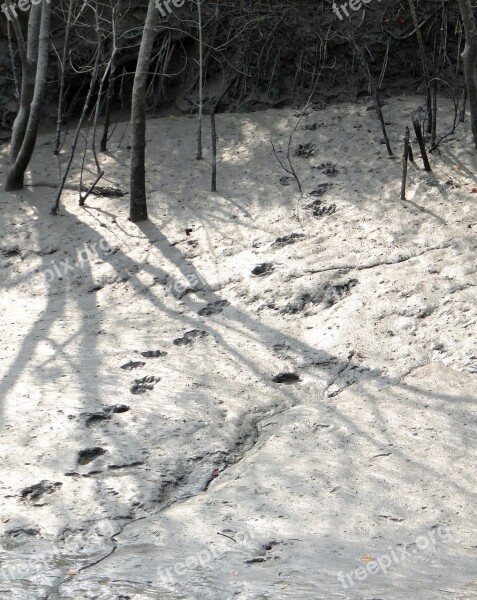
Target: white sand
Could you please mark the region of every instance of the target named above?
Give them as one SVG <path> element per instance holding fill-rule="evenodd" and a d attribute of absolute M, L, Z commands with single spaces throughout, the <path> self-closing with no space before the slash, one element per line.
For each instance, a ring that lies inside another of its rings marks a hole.
<path fill-rule="evenodd" d="M 284 174 L 273 156 L 270 140 L 283 149 L 296 119 L 292 110 L 218 116 L 219 149 L 218 194 L 209 193 L 209 148 L 202 163 L 194 160 L 196 120 L 185 118 L 154 119 L 148 123 L 148 179 L 150 222 L 137 226 L 127 221 L 128 198 L 89 197 L 86 209 L 78 208 L 75 192 L 66 191 L 60 217 L 49 216 L 55 189 L 33 186 L 13 195 L 1 192 L 0 403 L 0 590 L 1 598 L 198 599 L 406 599 L 477 598 L 476 554 L 477 356 L 476 344 L 477 228 L 476 160 L 467 123 L 432 157 L 433 175 L 410 166 L 408 202 L 399 201 L 403 130 L 420 98 L 392 98 L 384 111 L 396 160 L 387 159 L 375 113 L 362 105 L 342 105 L 310 113 L 301 124 L 319 123 L 315 132 L 298 128 L 294 143 L 316 143 L 315 157 L 294 160 L 307 194 L 322 182 L 333 184 L 321 198 L 325 216 L 315 216 L 305 206 L 317 198 L 306 196 L 301 202 L 299 223 L 295 216 L 296 188 L 278 183 Z M 128 190 L 127 136 L 118 149 L 123 123 L 102 162 L 108 176 L 100 184 Z M 27 182 L 56 184 L 57 172 L 50 136 L 40 137 Z M 386 571 L 355 575 L 346 589 L 337 576 L 365 566 L 387 553 L 393 562 Z M 44 480 L 63 484 L 35 499 L 21 499 L 21 491 Z M 130 409 L 87 424 L 88 418 L 112 405 L 127 405 Z M 77 465 L 79 451 L 98 447 L 107 450 L 88 464 Z M 301 380 L 289 386 L 271 381 L 280 372 L 295 372 Z M 142 394 L 130 393 L 134 379 L 157 377 Z M 190 329 L 209 333 L 187 344 L 172 343 Z M 66 260 L 75 267 L 60 279 L 48 271 Z M 254 277 L 251 270 L 265 262 L 273 265 L 270 274 Z M 205 306 L 226 301 L 217 314 L 197 314 Z M 339 172 L 331 177 L 315 166 L 331 161 Z M 292 245 L 273 244 L 278 237 L 301 234 Z M 140 355 L 150 349 L 168 353 L 155 359 Z M 0 169 L 4 181 L 7 151 L 2 149 Z M 120 368 L 130 361 L 146 363 L 130 371 Z M 78 266 L 93 242 L 98 250 Z M 410 555 L 400 556 L 402 544 L 410 544 Z M 450 106 L 438 118 L 451 122 Z"/>

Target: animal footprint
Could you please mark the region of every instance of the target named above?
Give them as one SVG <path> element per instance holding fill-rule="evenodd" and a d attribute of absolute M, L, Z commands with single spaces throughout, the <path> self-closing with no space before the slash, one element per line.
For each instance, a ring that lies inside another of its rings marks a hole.
<path fill-rule="evenodd" d="M 278 238 L 273 242 L 272 246 L 277 247 L 281 247 L 292 244 L 305 237 L 305 235 L 300 233 L 291 233 L 291 234 L 283 236 Z"/>
<path fill-rule="evenodd" d="M 195 329 L 187 332 L 180 338 L 173 340 L 173 344 L 179 346 L 190 345 L 194 343 L 198 339 L 204 338 L 210 334 L 205 331 Z"/>
<path fill-rule="evenodd" d="M 276 383 L 289 385 L 300 382 L 300 378 L 296 373 L 290 372 L 282 372 L 284 373 L 280 373 L 272 378 L 272 381 Z"/>
<path fill-rule="evenodd" d="M 217 301 L 213 303 L 210 303 L 206 306 L 198 311 L 198 315 L 203 316 L 207 316 L 215 314 L 222 312 L 224 307 L 231 305 L 227 300 L 220 300 L 222 301 Z"/>
<path fill-rule="evenodd" d="M 328 176 L 334 176 L 338 174 L 339 172 L 336 168 L 335 164 L 331 162 L 327 162 L 319 165 L 316 168 L 322 169 L 322 173 Z"/>
<path fill-rule="evenodd" d="M 52 482 L 47 480 L 43 480 L 39 483 L 23 489 L 21 492 L 21 496 L 22 500 L 26 501 L 35 502 L 42 499 L 46 495 L 52 494 L 58 490 L 63 484 L 60 482 Z"/>
<path fill-rule="evenodd" d="M 332 214 L 336 212 L 336 205 L 334 204 L 326 205 L 322 203 L 322 201 L 318 199 L 304 207 L 312 209 L 312 215 L 316 217 L 323 217 Z"/>
<path fill-rule="evenodd" d="M 146 376 L 142 378 L 134 380 L 133 384 L 130 389 L 131 393 L 138 395 L 138 394 L 142 394 L 149 390 L 153 389 L 156 382 L 160 381 L 160 377 L 150 376 Z"/>
<path fill-rule="evenodd" d="M 313 155 L 315 150 L 316 146 L 310 142 L 307 143 L 298 145 L 295 151 L 294 156 L 298 157 L 302 157 L 308 159 Z"/>
<path fill-rule="evenodd" d="M 354 279 L 350 279 L 350 280 L 344 283 L 331 286 L 327 288 L 324 296 L 322 302 L 325 307 L 330 307 L 332 306 L 349 294 L 351 289 L 357 285 L 358 280 Z"/>
<path fill-rule="evenodd" d="M 106 453 L 108 451 L 103 448 L 99 447 L 94 447 L 79 451 L 78 454 L 77 463 L 80 465 L 85 465 L 91 462 L 98 457 Z"/>
<path fill-rule="evenodd" d="M 156 350 L 148 350 L 150 351 L 145 351 L 140 353 L 143 357 L 150 358 L 155 358 L 164 356 L 168 355 L 166 351 Z M 146 363 L 141 363 L 144 364 Z"/>
<path fill-rule="evenodd" d="M 129 362 L 121 366 L 120 368 L 124 370 L 131 370 L 142 367 L 147 363 L 140 361 L 133 362 L 135 361 L 129 361 Z"/>
<path fill-rule="evenodd" d="M 268 275 L 273 272 L 274 268 L 272 263 L 262 263 L 254 268 L 251 272 L 253 276 L 263 276 Z"/>
<path fill-rule="evenodd" d="M 333 185 L 334 184 L 328 183 L 321 183 L 316 186 L 315 189 L 310 192 L 310 195 L 315 197 L 319 197 L 325 194 Z"/>

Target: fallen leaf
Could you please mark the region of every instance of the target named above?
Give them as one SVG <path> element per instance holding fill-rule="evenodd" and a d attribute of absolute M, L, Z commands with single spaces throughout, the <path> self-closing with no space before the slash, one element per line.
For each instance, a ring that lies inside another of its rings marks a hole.
<path fill-rule="evenodd" d="M 471 193 L 477 193 L 477 187 L 472 187 L 470 190 Z"/>
<path fill-rule="evenodd" d="M 281 589 L 287 589 L 289 586 L 289 584 L 283 584 L 279 587 L 281 587 Z"/>
<path fill-rule="evenodd" d="M 455 168 L 459 170 L 461 169 L 461 165 L 460 163 L 456 163 Z"/>

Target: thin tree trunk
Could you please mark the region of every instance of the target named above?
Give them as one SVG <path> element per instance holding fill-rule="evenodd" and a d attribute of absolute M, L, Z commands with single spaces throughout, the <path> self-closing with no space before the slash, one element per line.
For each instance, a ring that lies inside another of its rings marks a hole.
<path fill-rule="evenodd" d="M 18 103 L 20 100 L 20 85 L 21 85 L 16 63 L 15 58 L 15 54 L 12 42 L 12 33 L 11 26 L 9 21 L 7 21 L 7 35 L 9 51 L 11 62 L 12 72 L 14 83 L 14 89 L 15 99 Z"/>
<path fill-rule="evenodd" d="M 217 169 L 217 141 L 216 128 L 215 111 L 216 107 L 214 105 L 210 110 L 211 132 L 211 141 L 212 145 L 211 150 L 211 158 L 212 162 L 211 167 L 211 191 L 216 193 L 217 189 L 216 179 Z"/>
<path fill-rule="evenodd" d="M 105 111 L 105 115 L 103 127 L 103 134 L 100 143 L 100 152 L 107 152 L 107 144 L 109 137 L 109 129 L 111 121 L 111 103 L 114 93 L 114 87 L 115 69 L 116 71 L 115 62 L 115 50 L 111 59 L 111 64 L 109 72 L 108 87 L 106 98 Z"/>
<path fill-rule="evenodd" d="M 211 191 L 216 193 L 217 189 L 216 181 L 217 173 L 217 146 L 216 123 L 215 114 L 220 103 L 230 89 L 237 77 L 236 74 L 231 76 L 231 77 L 218 98 L 210 104 L 211 137 L 212 162 L 211 163 Z"/>
<path fill-rule="evenodd" d="M 108 86 L 106 98 L 105 111 L 105 116 L 103 128 L 103 134 L 100 143 L 100 152 L 107 152 L 107 146 L 109 133 L 111 104 L 114 93 L 114 83 L 116 67 L 117 41 L 117 28 L 116 24 L 118 4 L 113 10 L 112 19 L 112 46 L 110 63 L 109 68 Z"/>
<path fill-rule="evenodd" d="M 413 124 L 416 136 L 419 146 L 425 170 L 430 171 L 432 170 L 429 162 L 422 133 L 420 124 L 417 119 L 413 119 Z"/>
<path fill-rule="evenodd" d="M 16 35 L 19 48 L 22 65 L 22 77 L 20 101 L 20 106 L 13 125 L 10 152 L 10 165 L 14 164 L 24 140 L 28 124 L 30 114 L 30 110 L 35 88 L 35 79 L 37 70 L 40 26 L 41 23 L 42 5 L 32 5 L 30 11 L 28 27 L 28 36 L 27 43 L 25 43 L 20 24 L 17 18 L 13 17 L 13 26 Z M 11 5 L 11 0 L 8 0 L 8 4 Z"/>
<path fill-rule="evenodd" d="M 410 132 L 408 127 L 406 127 L 404 140 L 403 161 L 402 181 L 401 188 L 401 200 L 406 200 L 406 190 L 407 172 L 409 152 L 409 148 Z"/>
<path fill-rule="evenodd" d="M 203 33 L 202 28 L 202 23 L 201 0 L 197 0 L 198 14 L 199 52 L 199 119 L 197 144 L 198 142 L 196 160 L 202 160 L 202 131 L 203 109 L 203 41 L 202 37 Z"/>
<path fill-rule="evenodd" d="M 464 75 L 470 112 L 471 127 L 475 146 L 477 147 L 477 28 L 472 6 L 471 0 L 459 0 L 459 5 L 465 32 L 465 45 L 463 55 L 462 53 Z"/>
<path fill-rule="evenodd" d="M 61 65 L 61 72 L 59 90 L 59 94 L 57 114 L 57 125 L 55 143 L 53 153 L 58 156 L 60 150 L 61 128 L 63 119 L 65 90 L 66 65 L 68 56 L 69 38 L 71 27 L 73 4 L 73 0 L 70 0 L 69 5 L 64 41 L 63 52 Z"/>
<path fill-rule="evenodd" d="M 437 93 L 438 81 L 436 77 L 432 83 L 432 123 L 431 142 L 432 146 L 434 145 L 436 140 L 437 122 Z"/>
<path fill-rule="evenodd" d="M 427 122 L 427 132 L 431 134 L 432 128 L 432 106 L 429 71 L 428 66 L 426 61 L 424 45 L 418 21 L 414 0 L 408 0 L 409 5 L 418 43 L 419 51 L 423 72 L 424 80 L 426 91 Z"/>
<path fill-rule="evenodd" d="M 465 83 L 462 91 L 461 106 L 460 110 L 459 121 L 460 123 L 464 123 L 465 119 L 466 108 L 467 98 L 467 89 Z"/>
<path fill-rule="evenodd" d="M 147 86 L 147 79 L 156 32 L 159 12 L 156 7 L 155 0 L 149 0 L 148 9 L 138 57 L 132 95 L 131 114 L 131 163 L 130 186 L 130 212 L 129 217 L 131 221 L 136 222 L 148 219 L 145 177 L 146 116 L 146 106 L 145 97 Z"/>
<path fill-rule="evenodd" d="M 14 161 L 11 165 L 7 175 L 6 187 L 6 191 L 10 191 L 23 189 L 24 178 L 24 174 L 28 166 L 34 151 L 40 119 L 40 114 L 46 85 L 49 45 L 50 21 L 50 10 L 47 0 L 43 0 L 41 7 L 41 17 L 39 35 L 37 39 L 38 43 L 38 56 L 34 90 L 24 135 Z M 34 4 L 31 9 L 32 12 L 36 7 Z M 34 28 L 36 31 L 36 24 Z"/>
<path fill-rule="evenodd" d="M 386 129 L 379 96 L 377 85 L 372 75 L 362 49 L 353 38 L 351 38 L 360 59 L 370 86 L 373 98 L 375 103 L 375 107 L 380 123 L 385 143 L 389 156 L 393 156 L 393 152 L 389 140 Z"/>
<path fill-rule="evenodd" d="M 100 49 L 98 48 L 88 93 L 83 108 L 82 113 L 78 122 L 73 140 L 72 142 L 70 154 L 67 165 L 60 184 L 53 207 L 52 206 L 51 214 L 55 215 L 58 213 L 62 191 L 63 191 L 74 157 L 78 140 L 80 135 L 82 126 L 89 106 L 98 75 L 100 55 Z"/>

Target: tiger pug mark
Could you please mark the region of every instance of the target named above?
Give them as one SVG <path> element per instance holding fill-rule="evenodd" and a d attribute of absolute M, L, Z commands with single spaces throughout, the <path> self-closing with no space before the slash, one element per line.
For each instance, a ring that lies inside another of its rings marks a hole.
<path fill-rule="evenodd" d="M 208 304 L 197 312 L 199 316 L 209 316 L 215 314 L 221 313 L 225 307 L 229 306 L 231 303 L 226 300 L 217 301 Z"/>
<path fill-rule="evenodd" d="M 134 381 L 130 389 L 131 393 L 136 395 L 145 393 L 147 391 L 154 389 L 155 383 L 159 382 L 161 378 L 154 376 L 146 376 L 142 378 L 134 380 Z"/>
<path fill-rule="evenodd" d="M 305 208 L 311 209 L 312 215 L 319 218 L 336 213 L 336 204 L 325 205 L 321 200 L 317 199 L 311 203 L 305 206 Z"/>
<path fill-rule="evenodd" d="M 193 344 L 197 339 L 203 338 L 208 336 L 209 334 L 205 331 L 195 329 L 187 332 L 182 336 L 184 337 L 177 338 L 173 340 L 173 344 L 177 346 L 185 346 Z"/>

